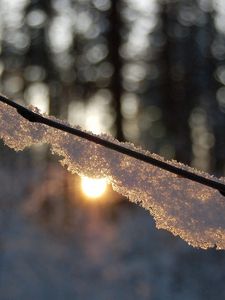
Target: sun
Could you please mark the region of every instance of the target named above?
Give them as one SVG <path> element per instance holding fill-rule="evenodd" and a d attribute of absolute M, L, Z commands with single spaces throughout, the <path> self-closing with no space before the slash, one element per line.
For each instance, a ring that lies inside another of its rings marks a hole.
<path fill-rule="evenodd" d="M 81 185 L 83 193 L 89 198 L 91 199 L 95 199 L 101 197 L 105 192 L 107 187 L 107 183 L 106 179 L 103 178 L 99 179 L 95 179 L 86 177 L 82 177 L 81 180 Z"/>

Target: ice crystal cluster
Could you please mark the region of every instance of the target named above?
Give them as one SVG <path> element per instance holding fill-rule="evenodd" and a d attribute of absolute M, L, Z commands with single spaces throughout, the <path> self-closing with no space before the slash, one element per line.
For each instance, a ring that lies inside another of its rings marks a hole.
<path fill-rule="evenodd" d="M 61 162 L 70 172 L 92 177 L 106 177 L 111 184 L 114 190 L 126 197 L 131 201 L 137 203 L 149 211 L 155 220 L 157 228 L 165 229 L 179 236 L 193 246 L 202 248 L 215 247 L 219 249 L 225 249 L 225 197 L 215 190 L 181 177 L 159 168 L 135 159 L 62 131 L 37 123 L 31 123 L 18 114 L 17 110 L 5 104 L 0 103 L 0 136 L 9 147 L 18 151 L 37 143 L 46 143 L 50 145 L 52 152 L 62 157 Z M 191 170 L 208 178 L 212 176 L 192 169 L 174 161 L 169 162 L 182 168 Z M 131 144 L 127 143 L 123 146 L 140 151 L 148 155 L 162 159 L 158 156 L 136 148 Z M 100 136 L 116 143 L 120 143 L 109 136 L 104 135 Z M 217 179 L 213 177 L 216 180 L 224 182 L 223 179 Z"/>

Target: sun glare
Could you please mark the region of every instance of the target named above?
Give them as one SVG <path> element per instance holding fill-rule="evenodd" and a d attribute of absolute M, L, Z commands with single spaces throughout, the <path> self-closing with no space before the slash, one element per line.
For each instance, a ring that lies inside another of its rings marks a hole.
<path fill-rule="evenodd" d="M 81 180 L 81 185 L 83 193 L 88 197 L 92 199 L 94 199 L 98 198 L 102 196 L 106 190 L 107 186 L 107 183 L 105 179 L 103 178 L 99 179 L 95 179 L 86 177 L 82 177 Z"/>

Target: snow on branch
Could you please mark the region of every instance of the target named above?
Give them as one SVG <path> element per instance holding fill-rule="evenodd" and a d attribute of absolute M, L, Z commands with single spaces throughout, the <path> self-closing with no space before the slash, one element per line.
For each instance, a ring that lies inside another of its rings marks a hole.
<path fill-rule="evenodd" d="M 156 226 L 170 231 L 175 235 L 178 235 L 193 246 L 197 247 L 206 248 L 215 246 L 219 249 L 225 249 L 225 198 L 216 190 L 212 188 L 193 181 L 158 167 L 126 155 L 92 142 L 81 137 L 35 122 L 31 122 L 26 119 L 26 109 L 21 111 L 6 104 L 0 102 L 0 136 L 6 145 L 18 151 L 37 143 L 46 143 L 50 145 L 52 152 L 62 157 L 61 164 L 66 167 L 70 172 L 91 177 L 106 177 L 109 183 L 111 183 L 114 190 L 126 197 L 131 201 L 139 204 L 150 212 L 153 216 L 156 222 Z M 167 162 L 173 167 L 190 172 L 199 176 L 207 181 L 213 182 L 219 186 L 224 186 L 224 180 L 213 177 L 205 173 L 197 171 L 189 167 L 173 161 Z M 132 144 L 125 143 L 120 143 L 111 137 L 102 134 L 100 138 L 117 145 L 120 145 L 135 152 L 139 152 L 155 160 L 165 162 L 162 158 L 158 156 L 134 147 Z M 51 117 L 50 120 L 57 121 L 58 124 L 67 125 L 68 124 Z M 33 111 L 37 113 L 42 117 L 37 109 L 32 108 Z M 80 127 L 72 127 L 79 131 Z"/>

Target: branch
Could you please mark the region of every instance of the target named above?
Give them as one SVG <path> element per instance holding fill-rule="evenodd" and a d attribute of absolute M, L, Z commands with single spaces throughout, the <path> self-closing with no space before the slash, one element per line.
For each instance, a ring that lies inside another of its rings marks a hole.
<path fill-rule="evenodd" d="M 41 123 L 46 125 L 85 139 L 110 149 L 134 158 L 136 159 L 155 166 L 180 176 L 191 180 L 212 188 L 218 190 L 225 197 L 225 184 L 209 178 L 200 175 L 171 164 L 165 161 L 160 160 L 156 158 L 146 155 L 142 153 L 125 147 L 120 144 L 117 144 L 94 135 L 88 133 L 78 129 L 70 127 L 48 118 L 44 117 L 41 115 L 32 111 L 25 107 L 13 101 L 2 95 L 0 95 L 0 101 L 16 109 L 19 114 L 26 119 L 31 122 Z"/>

